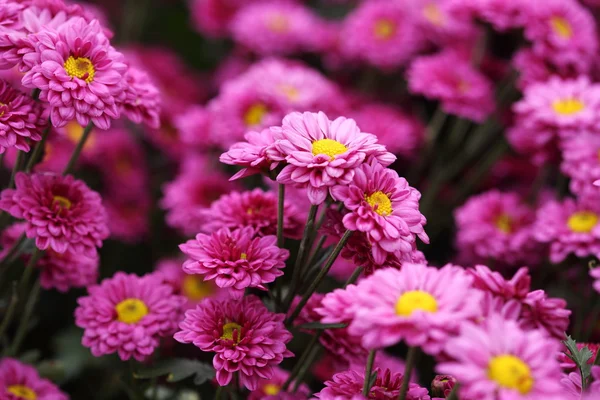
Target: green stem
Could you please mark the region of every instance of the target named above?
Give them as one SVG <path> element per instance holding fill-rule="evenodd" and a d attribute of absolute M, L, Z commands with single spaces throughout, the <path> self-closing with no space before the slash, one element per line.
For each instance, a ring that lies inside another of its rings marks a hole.
<path fill-rule="evenodd" d="M 284 248 L 284 238 L 283 234 L 284 228 L 284 207 L 285 191 L 285 187 L 283 184 L 279 184 L 278 201 L 277 227 L 277 244 L 279 248 Z"/>
<path fill-rule="evenodd" d="M 24 232 L 13 244 L 11 248 L 8 251 L 6 255 L 0 262 L 1 266 L 2 265 L 6 263 L 10 263 L 12 259 L 19 250 L 21 246 L 25 241 L 26 239 L 26 236 Z"/>
<path fill-rule="evenodd" d="M 29 159 L 25 168 L 25 172 L 30 172 L 33 168 L 38 160 L 45 146 L 46 141 L 51 128 L 50 122 L 47 127 L 44 131 L 41 139 L 36 145 Z"/>
<path fill-rule="evenodd" d="M 459 383 L 455 383 L 455 384 L 452 390 L 446 399 L 447 400 L 458 400 Z"/>
<path fill-rule="evenodd" d="M 89 122 L 87 126 L 84 129 L 81 137 L 68 162 L 68 163 L 63 172 L 63 176 L 68 174 L 71 173 L 77 161 L 84 146 L 87 141 L 92 130 L 94 126 L 92 122 Z"/>
<path fill-rule="evenodd" d="M 294 366 L 290 374 L 285 382 L 282 386 L 282 391 L 287 391 L 289 387 L 292 382 L 296 377 L 300 371 L 301 367 L 307 360 L 314 347 L 317 346 L 320 337 L 323 331 L 320 331 L 315 333 L 306 347 L 304 351 Z"/>
<path fill-rule="evenodd" d="M 296 393 L 300 386 L 307 372 L 314 362 L 317 355 L 319 351 L 319 347 L 315 346 L 312 350 L 308 356 L 306 360 L 302 365 L 298 373 L 298 377 L 294 383 L 293 393 Z"/>
<path fill-rule="evenodd" d="M 361 265 L 354 270 L 352 274 L 345 283 L 343 287 L 345 288 L 349 285 L 354 283 L 358 278 L 362 272 L 363 271 L 363 267 Z"/>
<path fill-rule="evenodd" d="M 407 395 L 411 376 L 416 363 L 416 360 L 419 354 L 419 347 L 409 347 L 408 353 L 406 361 L 404 374 L 401 388 L 399 394 L 398 400 L 406 400 Z"/>
<path fill-rule="evenodd" d="M 19 292 L 23 292 L 28 285 L 30 278 L 32 275 L 35 267 L 37 263 L 41 258 L 45 252 L 36 247 L 28 262 L 25 267 L 23 274 L 19 283 Z"/>
<path fill-rule="evenodd" d="M 22 317 L 19 323 L 15 337 L 12 343 L 7 352 L 7 356 L 15 356 L 18 352 L 25 337 L 27 332 L 29 322 L 31 322 L 31 318 L 35 304 L 39 296 L 40 288 L 40 283 L 39 278 L 34 285 L 30 293 L 28 293 L 28 297 Z"/>
<path fill-rule="evenodd" d="M 410 182 L 415 182 L 419 179 L 432 155 L 434 152 L 435 145 L 441 132 L 447 116 L 439 105 L 434 114 L 427 127 L 426 132 L 427 132 L 426 139 L 425 148 L 419 160 L 408 174 Z"/>
<path fill-rule="evenodd" d="M 376 350 L 371 350 L 368 357 L 366 367 L 364 379 L 363 390 L 362 392 L 363 396 L 368 397 L 368 396 L 370 389 L 370 385 L 373 366 L 376 354 Z"/>
<path fill-rule="evenodd" d="M 12 292 L 7 310 L 0 326 L 0 339 L 2 339 L 11 322 L 17 307 L 18 301 L 18 292 L 16 282 L 13 282 L 12 287 Z"/>
<path fill-rule="evenodd" d="M 327 260 L 324 266 L 311 284 L 290 316 L 286 321 L 286 325 L 291 325 L 297 317 L 312 295 L 317 289 L 321 282 L 327 274 L 343 248 L 354 231 L 347 230 L 344 234 Z"/>
<path fill-rule="evenodd" d="M 215 400 L 221 400 L 222 398 L 223 390 L 223 386 L 218 386 L 215 396 Z"/>
<path fill-rule="evenodd" d="M 23 158 L 23 152 L 18 150 L 17 155 L 12 170 L 8 188 L 12 188 L 14 187 L 15 179 L 17 172 L 20 171 Z"/>

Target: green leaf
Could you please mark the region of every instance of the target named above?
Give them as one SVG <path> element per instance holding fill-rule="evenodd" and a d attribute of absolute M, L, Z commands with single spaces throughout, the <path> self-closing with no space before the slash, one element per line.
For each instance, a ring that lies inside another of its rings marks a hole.
<path fill-rule="evenodd" d="M 194 383 L 199 386 L 216 375 L 212 366 L 198 361 L 187 359 L 172 359 L 162 361 L 150 366 L 141 368 L 134 372 L 134 377 L 138 379 L 148 379 L 167 375 L 167 382 L 178 382 L 187 378 L 194 376 Z"/>
<path fill-rule="evenodd" d="M 338 329 L 347 327 L 349 325 L 346 323 L 341 323 L 325 324 L 318 322 L 313 322 L 304 324 L 298 326 L 298 328 L 303 329 L 316 329 L 320 330 L 329 329 Z"/>
<path fill-rule="evenodd" d="M 572 339 L 569 335 L 566 335 L 566 340 L 563 342 L 569 351 L 564 353 L 574 362 L 575 362 L 580 372 L 582 379 L 582 386 L 584 390 L 587 386 L 587 382 L 591 374 L 591 365 L 587 362 L 592 358 L 593 354 L 587 347 L 583 347 L 580 351 L 577 347 L 576 341 Z"/>

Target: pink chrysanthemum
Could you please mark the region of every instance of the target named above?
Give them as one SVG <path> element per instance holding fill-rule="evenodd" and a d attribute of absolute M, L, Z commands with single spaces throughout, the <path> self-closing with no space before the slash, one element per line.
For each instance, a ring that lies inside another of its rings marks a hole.
<path fill-rule="evenodd" d="M 352 315 L 349 330 L 350 334 L 362 337 L 363 346 L 369 349 L 391 346 L 403 340 L 410 346 L 419 346 L 428 354 L 439 354 L 449 337 L 457 333 L 461 324 L 480 315 L 480 292 L 471 288 L 472 277 L 460 267 L 449 265 L 439 269 L 418 264 L 405 263 L 400 271 L 390 268 L 378 271 L 363 280 L 353 289 L 354 295 L 353 306 L 345 312 Z"/>
<path fill-rule="evenodd" d="M 350 211 L 344 216 L 343 221 L 345 228 L 349 230 L 363 232 L 372 246 L 372 252 L 375 262 L 381 264 L 385 261 L 387 254 L 399 251 L 403 253 L 412 253 L 417 235 L 423 242 L 428 243 L 429 239 L 424 230 L 426 219 L 419 211 L 420 192 L 409 186 L 406 179 L 399 177 L 396 171 L 384 167 L 377 163 L 362 165 L 354 170 L 355 174 L 352 181 L 348 184 L 333 187 L 330 192 L 335 200 L 343 201 L 345 208 Z"/>
<path fill-rule="evenodd" d="M 561 372 L 557 361 L 548 355 L 557 353 L 558 341 L 546 337 L 539 331 L 524 331 L 513 321 L 507 321 L 496 315 L 492 315 L 481 325 L 466 323 L 462 325 L 460 336 L 448 340 L 445 350 L 451 361 L 438 364 L 436 371 L 456 377 L 460 383 L 459 396 L 463 398 L 470 398 L 483 400 L 520 399 L 541 399 L 564 400 L 559 382 Z"/>
<path fill-rule="evenodd" d="M 520 324 L 523 329 L 528 330 L 538 329 L 546 332 L 551 336 L 557 339 L 562 339 L 569 326 L 569 318 L 571 311 L 567 309 L 567 302 L 561 298 L 548 298 L 547 294 L 542 290 L 536 290 L 529 293 L 523 301 L 523 307 L 520 319 Z"/>
<path fill-rule="evenodd" d="M 442 109 L 447 113 L 454 114 L 477 122 L 481 122 L 492 113 L 495 107 L 494 103 L 492 85 L 488 78 L 475 69 L 468 60 L 452 51 L 444 51 L 435 55 L 419 57 L 412 63 L 407 73 L 409 89 L 412 93 L 422 95 L 427 98 L 440 101 Z M 453 68 L 447 68 L 450 64 Z"/>
<path fill-rule="evenodd" d="M 36 49 L 34 56 L 39 58 L 30 71 L 25 74 L 22 82 L 25 87 L 41 90 L 40 99 L 50 104 L 50 116 L 53 126 L 65 126 L 70 120 L 75 119 L 84 127 L 91 121 L 100 129 L 109 129 L 112 119 L 118 119 L 120 115 L 119 107 L 126 87 L 124 78 L 127 67 L 122 61 L 124 56 L 111 47 L 97 20 L 89 22 L 82 18 L 75 18 L 58 30 L 45 30 L 37 34 L 35 43 Z"/>
<path fill-rule="evenodd" d="M 265 192 L 258 188 L 251 191 L 239 192 L 235 191 L 222 196 L 204 211 L 206 218 L 202 231 L 209 233 L 224 227 L 232 229 L 242 228 L 248 226 L 255 229 L 257 236 L 275 235 L 277 224 L 277 211 L 278 203 L 277 194 L 273 192 Z M 283 224 L 285 237 L 298 238 L 301 234 L 303 221 L 299 218 L 298 209 L 287 200 L 284 204 L 284 219 Z"/>
<path fill-rule="evenodd" d="M 147 238 L 150 231 L 151 204 L 150 199 L 144 195 L 134 199 L 129 199 L 124 201 L 108 199 L 104 200 L 104 205 L 106 209 L 108 225 L 111 237 L 127 243 L 138 243 Z"/>
<path fill-rule="evenodd" d="M 25 399 L 46 400 L 69 400 L 68 396 L 49 380 L 41 378 L 35 368 L 22 363 L 18 360 L 6 357 L 0 360 L 0 397 L 5 400 L 21 400 Z"/>
<path fill-rule="evenodd" d="M 557 76 L 563 79 L 575 79 L 581 74 L 568 66 L 561 67 L 551 64 L 548 60 L 534 53 L 531 48 L 526 47 L 520 49 L 514 54 L 512 62 L 514 69 L 519 70 L 519 76 L 516 84 L 517 88 L 523 91 L 529 86 L 533 84 L 545 82 L 549 80 L 552 76 Z"/>
<path fill-rule="evenodd" d="M 581 195 L 596 193 L 597 189 L 591 184 L 600 178 L 600 165 L 599 161 L 600 147 L 600 136 L 590 132 L 583 132 L 561 142 L 561 150 L 562 156 L 561 171 L 571 179 L 569 188 L 573 193 Z"/>
<path fill-rule="evenodd" d="M 478 16 L 485 21 L 490 23 L 496 29 L 500 31 L 506 31 L 510 29 L 520 28 L 529 23 L 531 18 L 532 10 L 531 3 L 526 0 L 513 0 L 509 2 L 502 0 L 476 0 L 471 2 L 474 6 Z M 461 2 L 454 0 L 455 4 Z"/>
<path fill-rule="evenodd" d="M 160 115 L 162 99 L 159 91 L 147 73 L 130 65 L 125 76 L 125 90 L 126 96 L 122 104 L 124 114 L 132 121 L 137 124 L 143 123 L 152 128 L 156 129 L 160 127 Z"/>
<path fill-rule="evenodd" d="M 200 151 L 204 151 L 209 150 L 214 147 L 217 147 L 221 144 L 213 142 L 210 133 L 211 116 L 206 107 L 194 105 L 188 108 L 178 115 L 173 118 L 173 126 L 178 130 L 180 140 L 184 144 Z"/>
<path fill-rule="evenodd" d="M 287 115 L 283 120 L 282 128 L 273 128 L 282 137 L 276 144 L 277 148 L 284 156 L 288 164 L 277 177 L 277 181 L 284 184 L 290 184 L 308 189 L 308 196 L 312 204 L 317 205 L 324 202 L 331 188 L 338 185 L 346 185 L 352 182 L 357 168 L 363 163 L 376 160 L 384 166 L 391 164 L 396 158 L 393 154 L 387 152 L 385 146 L 378 144 L 376 136 L 368 133 L 361 132 L 354 120 L 340 117 L 331 122 L 324 113 L 299 113 L 295 112 Z"/>
<path fill-rule="evenodd" d="M 550 260 L 554 263 L 559 263 L 572 253 L 581 258 L 591 255 L 600 257 L 600 208 L 600 204 L 594 199 L 581 199 L 577 201 L 569 198 L 562 202 L 550 201 L 540 208 L 537 213 L 537 220 L 534 227 L 534 236 L 539 241 L 550 244 Z"/>
<path fill-rule="evenodd" d="M 111 278 L 103 280 L 99 285 L 88 287 L 89 295 L 78 299 L 78 306 L 75 311 L 75 322 L 77 326 L 84 329 L 82 344 L 90 348 L 93 355 L 98 357 L 107 354 L 117 353 L 122 360 L 127 360 L 132 357 L 139 361 L 147 359 L 159 345 L 161 337 L 172 335 L 176 331 L 185 298 L 174 294 L 171 286 L 161 283 L 161 275 L 148 275 L 141 277 L 118 272 Z"/>
<path fill-rule="evenodd" d="M 462 206 L 455 211 L 455 216 L 457 228 L 457 239 L 456 244 L 461 254 L 461 259 L 468 263 L 485 262 L 491 259 L 506 265 L 529 264 L 539 262 L 542 257 L 540 246 L 533 238 L 532 225 L 535 219 L 535 212 L 523 200 L 517 193 L 502 193 L 496 190 L 488 192 L 472 197 Z"/>
<path fill-rule="evenodd" d="M 102 247 L 102 241 L 108 237 L 109 232 L 107 226 L 106 213 L 103 207 L 100 195 L 87 187 L 83 181 L 77 180 L 72 175 L 62 176 L 40 173 L 29 175 L 21 172 L 16 175 L 15 183 L 16 189 L 5 189 L 0 195 L 0 209 L 6 211 L 16 218 L 21 218 L 27 221 L 26 232 L 27 238 L 35 238 L 36 246 L 42 250 L 51 249 L 58 253 L 63 253 L 69 250 L 78 254 L 83 253 L 92 258 L 96 255 L 96 247 Z"/>
<path fill-rule="evenodd" d="M 456 12 L 452 8 L 452 2 L 447 0 L 413 0 L 415 9 L 414 12 L 420 28 L 430 41 L 441 46 L 446 45 L 454 45 L 458 43 L 471 43 L 478 33 L 474 25 L 470 19 Z"/>
<path fill-rule="evenodd" d="M 231 381 L 237 371 L 240 384 L 250 390 L 257 390 L 260 379 L 271 379 L 274 375 L 274 369 L 284 358 L 294 356 L 285 346 L 293 337 L 285 328 L 283 322 L 286 315 L 271 313 L 256 296 L 246 296 L 240 300 L 234 299 L 219 301 L 207 299 L 202 302 L 195 309 L 186 311 L 184 320 L 180 325 L 181 330 L 174 335 L 175 339 L 183 343 L 192 343 L 204 351 L 216 352 L 213 365 L 217 371 L 216 378 L 220 386 L 227 386 Z"/>
<path fill-rule="evenodd" d="M 335 374 L 331 380 L 325 382 L 325 388 L 314 396 L 322 400 L 345 399 L 354 399 L 356 395 L 361 395 L 364 384 L 364 373 L 359 373 L 353 370 L 347 371 Z M 369 398 L 378 399 L 394 399 L 398 398 L 402 384 L 403 375 L 399 373 L 393 373 L 389 370 L 375 369 L 377 376 L 369 392 Z M 427 390 L 415 383 L 410 382 L 406 399 L 409 400 L 431 400 Z"/>
<path fill-rule="evenodd" d="M 194 27 L 201 33 L 213 37 L 222 37 L 229 33 L 229 27 L 231 20 L 242 7 L 250 4 L 259 2 L 263 0 L 193 0 L 190 3 L 192 21 L 194 22 Z"/>
<path fill-rule="evenodd" d="M 230 289 L 230 293 L 236 298 L 242 298 L 245 288 L 256 288 L 267 290 L 264 284 L 270 283 L 283 274 L 282 270 L 289 255 L 289 250 L 277 248 L 277 237 L 272 235 L 260 237 L 255 237 L 254 228 L 247 227 L 231 231 L 227 228 L 223 228 L 209 235 L 199 234 L 193 239 L 179 246 L 180 250 L 189 258 L 184 263 L 182 269 L 189 274 L 199 274 L 204 275 L 204 280 L 215 280 L 217 286 Z"/>
<path fill-rule="evenodd" d="M 466 270 L 474 277 L 472 286 L 483 291 L 488 292 L 498 297 L 505 299 L 515 299 L 524 300 L 530 290 L 531 278 L 528 270 L 525 266 L 519 269 L 510 280 L 504 279 L 500 273 L 491 270 L 486 266 L 482 265 L 478 265 L 471 269 Z"/>
<path fill-rule="evenodd" d="M 11 87 L 9 83 L 0 79 L 0 154 L 4 153 L 7 148 L 15 147 L 19 150 L 28 152 L 30 149 L 30 142 L 36 142 L 40 140 L 43 127 L 47 124 L 46 119 L 43 115 L 43 108 L 29 96 Z"/>
<path fill-rule="evenodd" d="M 305 384 L 299 385 L 297 392 L 291 392 L 291 390 L 287 392 L 282 391 L 282 387 L 289 377 L 290 373 L 278 367 L 273 367 L 273 377 L 267 380 L 260 380 L 258 388 L 250 393 L 247 400 L 306 400 L 309 396 L 311 392 L 309 387 Z M 290 389 L 294 387 L 294 381 L 291 382 Z"/>
<path fill-rule="evenodd" d="M 341 55 L 345 58 L 365 62 L 377 67 L 389 69 L 403 65 L 419 50 L 423 43 L 422 37 L 419 33 L 417 21 L 411 13 L 411 9 L 404 4 L 382 0 L 363 2 L 345 18 L 338 38 Z"/>

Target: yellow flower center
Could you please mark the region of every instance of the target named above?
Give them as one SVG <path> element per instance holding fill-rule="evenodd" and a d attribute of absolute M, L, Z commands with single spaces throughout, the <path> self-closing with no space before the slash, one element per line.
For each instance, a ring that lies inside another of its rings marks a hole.
<path fill-rule="evenodd" d="M 488 365 L 488 377 L 493 380 L 502 387 L 517 390 L 522 394 L 526 394 L 530 392 L 534 383 L 530 369 L 521 359 L 512 355 L 501 355 L 492 358 Z"/>
<path fill-rule="evenodd" d="M 395 306 L 396 314 L 402 316 L 410 316 L 414 312 L 418 310 L 423 312 L 434 313 L 438 310 L 438 305 L 436 299 L 430 294 L 424 291 L 418 290 L 404 292 L 398 300 Z"/>
<path fill-rule="evenodd" d="M 374 211 L 380 215 L 385 216 L 390 215 L 393 211 L 392 207 L 392 203 L 388 196 L 384 192 L 378 191 L 368 196 L 365 195 L 365 199 L 369 205 L 373 208 Z"/>
<path fill-rule="evenodd" d="M 21 398 L 27 400 L 36 400 L 37 398 L 37 394 L 30 388 L 26 386 L 22 385 L 12 385 L 7 387 L 7 392 L 19 398 Z"/>
<path fill-rule="evenodd" d="M 241 253 L 240 258 L 242 260 L 247 260 L 247 256 L 248 257 L 246 253 Z"/>
<path fill-rule="evenodd" d="M 280 393 L 281 387 L 278 385 L 272 383 L 268 383 L 263 386 L 263 393 L 269 396 L 274 396 Z"/>
<path fill-rule="evenodd" d="M 70 209 L 72 205 L 72 202 L 67 198 L 62 196 L 56 195 L 54 196 L 53 197 L 53 205 L 57 205 L 60 209 L 60 210 L 65 209 Z"/>
<path fill-rule="evenodd" d="M 267 28 L 276 33 L 284 33 L 289 31 L 289 23 L 288 19 L 285 15 L 279 14 L 274 14 L 268 17 L 267 24 Z"/>
<path fill-rule="evenodd" d="M 566 39 L 570 39 L 573 35 L 573 31 L 570 23 L 566 19 L 561 17 L 555 16 L 550 19 L 550 25 L 554 32 L 560 37 Z"/>
<path fill-rule="evenodd" d="M 502 232 L 507 234 L 512 232 L 512 220 L 510 216 L 506 214 L 502 214 L 496 218 L 495 223 L 496 227 Z"/>
<path fill-rule="evenodd" d="M 117 313 L 118 320 L 125 323 L 130 324 L 134 324 L 140 321 L 143 317 L 147 315 L 149 311 L 148 308 L 144 302 L 138 299 L 134 298 L 129 298 L 124 300 L 117 304 L 115 308 Z"/>
<path fill-rule="evenodd" d="M 291 101 L 293 101 L 298 100 L 299 96 L 299 90 L 295 87 L 291 85 L 287 84 L 280 84 L 278 88 L 282 93 L 286 95 L 287 98 Z"/>
<path fill-rule="evenodd" d="M 95 69 L 90 59 L 85 57 L 76 57 L 71 56 L 64 62 L 64 68 L 67 74 L 72 77 L 76 77 L 86 81 L 87 83 L 91 83 L 93 81 L 95 73 Z"/>
<path fill-rule="evenodd" d="M 580 211 L 576 212 L 569 217 L 567 224 L 570 230 L 577 233 L 587 233 L 591 232 L 593 228 L 598 224 L 599 216 L 595 213 L 587 211 Z"/>
<path fill-rule="evenodd" d="M 183 280 L 181 289 L 183 294 L 189 299 L 193 301 L 197 301 L 201 299 L 205 298 L 213 294 L 214 290 L 213 286 L 209 283 L 203 281 L 201 277 L 194 275 L 186 275 Z"/>
<path fill-rule="evenodd" d="M 65 127 L 66 135 L 71 142 L 75 144 L 79 143 L 80 140 L 83 134 L 84 128 L 75 121 L 73 120 L 68 123 Z M 84 146 L 84 151 L 92 147 L 95 140 L 94 136 L 92 131 L 92 135 L 90 135 Z"/>
<path fill-rule="evenodd" d="M 375 23 L 374 28 L 374 34 L 376 38 L 384 40 L 388 40 L 395 34 L 396 30 L 396 25 L 394 22 L 387 19 L 381 19 Z"/>
<path fill-rule="evenodd" d="M 0 107 L 6 106 L 6 104 L 1 102 L 0 103 Z M 0 117 L 4 115 L 4 111 L 0 111 Z"/>
<path fill-rule="evenodd" d="M 264 117 L 268 112 L 267 106 L 261 103 L 256 103 L 247 109 L 244 115 L 244 121 L 247 126 L 252 126 L 257 125 L 261 123 Z"/>
<path fill-rule="evenodd" d="M 334 160 L 336 155 L 342 154 L 347 151 L 347 147 L 343 144 L 335 140 L 331 139 L 322 139 L 316 141 L 312 143 L 312 154 L 316 156 L 321 154 L 330 156 L 330 160 Z"/>
<path fill-rule="evenodd" d="M 241 331 L 242 327 L 238 324 L 234 322 L 230 322 L 223 325 L 223 332 L 221 338 L 221 339 L 232 340 L 233 340 L 236 344 L 240 342 L 241 338 Z"/>
<path fill-rule="evenodd" d="M 566 98 L 568 99 L 557 100 L 552 103 L 552 106 L 555 112 L 560 115 L 571 115 L 576 114 L 580 112 L 585 108 L 585 104 L 581 100 L 570 98 Z"/>
<path fill-rule="evenodd" d="M 428 3 L 423 9 L 423 16 L 431 23 L 436 26 L 440 26 L 444 25 L 445 20 L 445 16 L 440 9 L 435 3 Z"/>

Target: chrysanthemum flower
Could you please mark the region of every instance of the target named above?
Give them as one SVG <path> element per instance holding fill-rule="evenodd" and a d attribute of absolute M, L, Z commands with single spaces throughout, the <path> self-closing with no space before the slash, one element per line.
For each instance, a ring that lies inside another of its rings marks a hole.
<path fill-rule="evenodd" d="M 354 396 L 361 394 L 364 384 L 364 372 L 360 374 L 352 369 L 351 370 L 335 374 L 331 380 L 325 382 L 325 388 L 314 396 L 322 400 L 345 399 L 354 399 Z M 389 370 L 375 369 L 377 376 L 369 392 L 369 398 L 382 399 L 393 399 L 398 398 L 402 384 L 403 375 L 399 373 L 393 373 Z M 409 400 L 428 400 L 430 399 L 427 389 L 420 387 L 418 384 L 410 382 L 406 399 Z"/>
<path fill-rule="evenodd" d="M 35 238 L 36 246 L 42 250 L 51 249 L 58 253 L 63 253 L 68 250 L 91 257 L 96 256 L 96 247 L 102 247 L 102 241 L 108 237 L 109 232 L 107 226 L 106 213 L 103 207 L 100 195 L 87 187 L 83 181 L 77 180 L 72 175 L 62 176 L 38 173 L 30 175 L 19 171 L 15 179 L 16 189 L 5 189 L 0 195 L 0 208 L 17 218 L 21 218 L 27 221 L 26 232 L 27 238 Z"/>
<path fill-rule="evenodd" d="M 340 53 L 345 58 L 364 62 L 382 68 L 394 68 L 402 65 L 419 50 L 423 43 L 422 37 L 419 33 L 417 21 L 406 4 L 380 0 L 363 2 L 344 19 L 339 36 Z"/>
<path fill-rule="evenodd" d="M 133 66 L 130 66 L 125 75 L 125 90 L 126 96 L 122 104 L 124 114 L 132 121 L 137 124 L 143 123 L 152 128 L 156 129 L 160 127 L 161 95 L 148 74 L 144 71 Z"/>
<path fill-rule="evenodd" d="M 283 322 L 285 315 L 270 312 L 256 296 L 246 296 L 240 300 L 234 299 L 218 301 L 207 298 L 194 309 L 186 311 L 184 320 L 180 325 L 181 330 L 173 337 L 181 343 L 192 343 L 204 351 L 216 352 L 213 365 L 217 371 L 216 376 L 217 382 L 222 386 L 228 385 L 237 371 L 240 385 L 255 391 L 259 386 L 260 379 L 271 379 L 274 375 L 274 367 L 281 363 L 284 357 L 289 357 L 293 355 L 285 346 L 293 337 L 285 328 Z"/>
<path fill-rule="evenodd" d="M 461 259 L 472 264 L 478 262 L 484 262 L 492 259 L 504 265 L 529 264 L 538 262 L 542 259 L 540 246 L 533 238 L 532 225 L 535 219 L 535 213 L 517 193 L 503 193 L 493 190 L 470 198 L 466 203 L 455 211 L 455 216 L 457 228 L 457 237 L 456 244 L 461 254 Z"/>
<path fill-rule="evenodd" d="M 253 228 L 247 227 L 231 231 L 227 228 L 223 228 L 209 235 L 199 234 L 193 239 L 179 246 L 181 250 L 188 258 L 183 265 L 184 272 L 191 274 L 199 274 L 204 275 L 204 280 L 215 280 L 217 286 L 230 289 L 230 293 L 237 298 L 242 298 L 245 288 L 256 288 L 267 290 L 264 284 L 270 283 L 283 274 L 282 270 L 289 255 L 289 250 L 277 248 L 277 237 L 273 235 L 255 237 L 255 232 Z"/>
<path fill-rule="evenodd" d="M 592 194 L 598 190 L 591 184 L 600 178 L 600 165 L 599 161 L 600 147 L 600 136 L 591 132 L 583 132 L 561 141 L 561 151 L 562 155 L 561 170 L 565 175 L 571 178 L 569 188 L 573 193 L 581 195 Z"/>
<path fill-rule="evenodd" d="M 418 57 L 411 65 L 407 73 L 409 89 L 412 93 L 422 95 L 429 99 L 440 101 L 442 109 L 447 113 L 457 115 L 481 123 L 494 109 L 494 103 L 492 85 L 488 78 L 474 68 L 467 59 L 450 50 L 433 55 Z M 450 64 L 453 68 L 447 68 Z"/>
<path fill-rule="evenodd" d="M 454 11 L 452 7 L 452 2 L 447 0 L 426 0 L 428 1 L 414 0 L 414 10 L 415 16 L 420 28 L 430 41 L 441 46 L 451 44 L 470 42 L 476 37 L 478 33 L 474 25 L 470 19 Z"/>
<path fill-rule="evenodd" d="M 80 297 L 75 312 L 75 322 L 77 326 L 84 329 L 82 344 L 90 348 L 93 355 L 98 357 L 107 354 L 117 353 L 122 360 L 127 360 L 132 357 L 139 361 L 147 359 L 159 345 L 161 337 L 172 335 L 176 331 L 185 298 L 174 294 L 171 286 L 164 284 L 160 275 L 148 275 L 141 277 L 118 272 L 111 278 L 105 279 L 98 285 L 88 287 L 88 296 Z"/>
<path fill-rule="evenodd" d="M 577 201 L 569 198 L 562 202 L 550 201 L 539 209 L 537 213 L 537 220 L 534 227 L 534 237 L 541 242 L 550 244 L 550 260 L 554 263 L 559 263 L 572 253 L 581 258 L 592 255 L 600 258 L 600 209 L 600 205 L 595 199 L 581 199 Z"/>
<path fill-rule="evenodd" d="M 119 109 L 125 87 L 124 77 L 127 67 L 122 61 L 124 56 L 111 47 L 97 20 L 89 22 L 82 18 L 75 18 L 58 30 L 45 30 L 37 34 L 35 44 L 35 56 L 39 58 L 23 78 L 22 84 L 29 88 L 41 90 L 40 99 L 50 104 L 50 117 L 53 125 L 58 127 L 66 125 L 70 120 L 75 119 L 84 127 L 91 121 L 100 129 L 109 129 L 112 120 L 120 117 Z"/>
<path fill-rule="evenodd" d="M 459 3 L 466 3 L 472 7 L 472 10 L 476 16 L 489 23 L 496 29 L 500 31 L 506 31 L 510 29 L 520 28 L 527 24 L 530 20 L 532 12 L 531 8 L 531 3 L 524 0 L 515 0 L 508 2 L 501 0 L 478 0 L 466 2 L 458 0 L 450 0 L 453 4 L 449 7 L 456 12 L 460 12 L 459 7 L 465 7 Z"/>
<path fill-rule="evenodd" d="M 376 136 L 361 132 L 354 120 L 340 117 L 331 122 L 324 113 L 299 113 L 295 112 L 287 115 L 283 120 L 281 128 L 274 128 L 282 137 L 276 144 L 278 150 L 284 155 L 288 164 L 277 177 L 278 182 L 307 188 L 309 198 L 312 204 L 318 205 L 324 202 L 331 188 L 338 185 L 346 185 L 352 182 L 357 168 L 363 163 L 375 160 L 386 166 L 392 163 L 397 158 L 392 154 L 387 152 L 385 146 L 378 144 Z"/>
<path fill-rule="evenodd" d="M 480 292 L 471 288 L 472 277 L 460 267 L 449 265 L 439 269 L 418 264 L 405 263 L 400 271 L 390 268 L 378 271 L 363 280 L 353 289 L 354 297 L 352 306 L 346 313 L 351 315 L 352 322 L 349 327 L 350 334 L 362 337 L 363 346 L 369 349 L 391 346 L 403 340 L 410 346 L 419 346 L 428 354 L 439 354 L 449 337 L 457 333 L 461 324 L 480 315 Z"/>
<path fill-rule="evenodd" d="M 191 17 L 195 28 L 201 33 L 213 37 L 222 37 L 229 33 L 229 27 L 231 20 L 242 7 L 252 3 L 259 2 L 263 0 L 193 0 L 190 4 Z"/>
<path fill-rule="evenodd" d="M 222 196 L 203 212 L 206 217 L 202 232 L 212 232 L 223 227 L 235 229 L 249 226 L 255 229 L 257 236 L 275 235 L 277 224 L 277 211 L 278 203 L 277 194 L 273 192 L 266 192 L 258 188 L 251 191 L 239 192 L 235 191 Z M 296 207 L 288 201 L 284 202 L 284 217 L 283 224 L 285 237 L 298 238 L 301 234 L 303 221 L 299 218 L 299 213 Z"/>
<path fill-rule="evenodd" d="M 478 265 L 471 269 L 466 270 L 474 277 L 472 286 L 483 291 L 489 292 L 495 296 L 505 299 L 517 299 L 522 300 L 526 297 L 530 290 L 531 278 L 527 267 L 523 267 L 518 270 L 510 280 L 507 280 L 498 272 L 490 270 L 487 266 L 482 265 Z"/>
<path fill-rule="evenodd" d="M 214 147 L 219 147 L 220 143 L 213 143 L 210 133 L 211 116 L 207 109 L 203 106 L 193 105 L 188 108 L 178 115 L 174 117 L 173 124 L 179 134 L 179 138 L 183 144 L 190 146 L 200 151 L 208 150 Z"/>
<path fill-rule="evenodd" d="M 69 397 L 50 381 L 46 379 L 41 378 L 34 367 L 24 364 L 15 359 L 6 357 L 0 360 L 0 392 L 3 399 L 10 400 L 67 400 Z"/>
<path fill-rule="evenodd" d="M 259 380 L 259 384 L 258 388 L 250 393 L 247 400 L 306 400 L 309 396 L 311 392 L 309 387 L 304 383 L 299 386 L 296 393 L 282 391 L 282 387 L 289 377 L 290 373 L 278 367 L 273 367 L 273 377 L 267 380 Z M 294 385 L 294 382 L 291 383 L 291 389 Z"/>
<path fill-rule="evenodd" d="M 41 138 L 41 131 L 47 123 L 47 119 L 43 115 L 43 108 L 29 96 L 15 89 L 6 81 L 0 79 L 0 154 L 4 153 L 7 148 L 15 147 L 19 150 L 28 152 L 30 149 L 30 142 L 38 142 Z"/>
<path fill-rule="evenodd" d="M 151 201 L 145 194 L 135 199 L 128 199 L 124 201 L 117 199 L 105 199 L 103 203 L 106 209 L 108 226 L 111 238 L 117 239 L 127 243 L 138 243 L 147 238 L 150 231 Z"/>
<path fill-rule="evenodd" d="M 528 330 L 537 329 L 545 331 L 551 336 L 557 339 L 564 339 L 564 332 L 569 328 L 569 318 L 571 311 L 567 309 L 567 302 L 561 298 L 549 298 L 544 290 L 536 290 L 529 293 L 523 301 L 523 309 L 519 321 L 522 328 Z"/>
<path fill-rule="evenodd" d="M 460 383 L 459 397 L 486 400 L 515 399 L 541 399 L 564 400 L 559 382 L 560 376 L 560 368 L 557 361 L 548 355 L 555 354 L 558 349 L 558 341 L 546 337 L 539 331 L 524 331 L 513 321 L 507 321 L 498 316 L 492 315 L 481 325 L 462 323 L 460 336 L 447 341 L 445 352 L 453 361 L 439 363 L 436 370 L 456 377 Z"/>
<path fill-rule="evenodd" d="M 418 202 L 421 194 L 415 189 L 409 186 L 407 180 L 400 177 L 394 170 L 385 168 L 378 163 L 362 165 L 354 170 L 353 180 L 348 184 L 336 186 L 331 189 L 332 197 L 339 201 L 343 201 L 345 208 L 350 211 L 344 216 L 343 221 L 345 228 L 349 230 L 363 232 L 372 246 L 373 259 L 381 265 L 386 259 L 386 253 L 394 253 L 398 251 L 405 253 L 409 253 L 413 251 L 415 241 L 417 236 L 425 243 L 430 242 L 424 230 L 426 219 L 419 211 Z"/>

